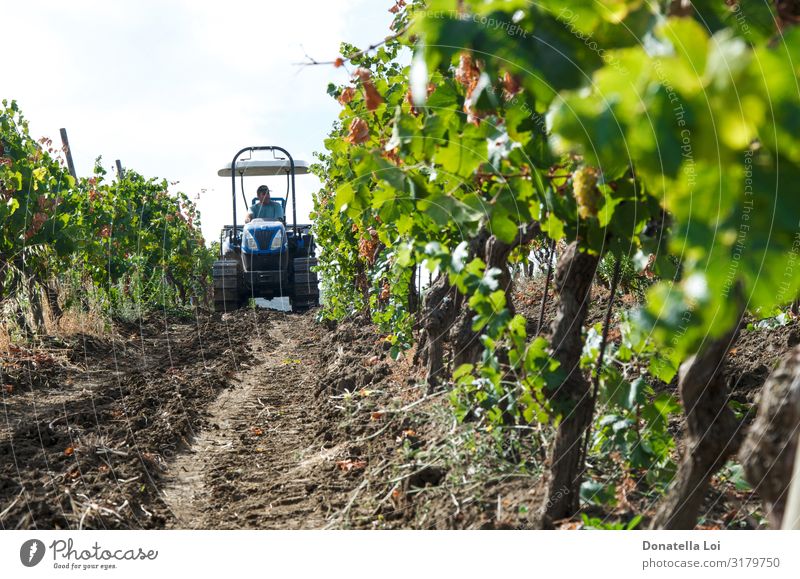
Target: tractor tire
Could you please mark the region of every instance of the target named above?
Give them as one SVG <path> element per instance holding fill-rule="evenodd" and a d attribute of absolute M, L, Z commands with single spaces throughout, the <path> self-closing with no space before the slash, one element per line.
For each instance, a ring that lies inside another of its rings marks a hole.
<path fill-rule="evenodd" d="M 293 264 L 295 273 L 300 272 L 310 272 L 312 267 L 318 266 L 318 260 L 314 257 L 300 257 L 293 260 Z"/>
<path fill-rule="evenodd" d="M 240 276 L 237 260 L 218 260 L 213 265 L 214 308 L 216 312 L 229 312 L 237 310 L 241 307 L 242 300 L 240 294 Z"/>
<path fill-rule="evenodd" d="M 290 300 L 293 312 L 303 312 L 319 305 L 319 297 L 318 278 L 316 272 L 312 271 L 312 268 L 317 265 L 317 259 L 310 257 L 302 257 L 293 260 L 293 276 L 294 288 Z"/>

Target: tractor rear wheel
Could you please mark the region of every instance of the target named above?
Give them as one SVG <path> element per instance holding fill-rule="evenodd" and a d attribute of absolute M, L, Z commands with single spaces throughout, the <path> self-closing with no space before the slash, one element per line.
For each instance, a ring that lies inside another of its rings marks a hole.
<path fill-rule="evenodd" d="M 294 287 L 290 300 L 293 312 L 303 312 L 311 308 L 319 305 L 319 297 L 318 278 L 316 273 L 311 269 L 318 264 L 317 259 L 312 257 L 294 258 L 293 263 Z"/>
<path fill-rule="evenodd" d="M 214 303 L 215 311 L 220 312 L 228 312 L 237 310 L 241 306 L 240 285 L 240 278 L 237 261 L 224 259 L 214 262 L 213 267 Z"/>

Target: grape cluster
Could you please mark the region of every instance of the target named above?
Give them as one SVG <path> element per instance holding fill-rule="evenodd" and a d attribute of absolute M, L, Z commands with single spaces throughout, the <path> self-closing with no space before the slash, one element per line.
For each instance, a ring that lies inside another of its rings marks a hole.
<path fill-rule="evenodd" d="M 602 196 L 597 187 L 597 183 L 599 174 L 596 168 L 590 167 L 583 167 L 573 173 L 572 179 L 574 196 L 578 204 L 578 210 L 580 217 L 585 219 L 596 216 L 599 209 Z"/>

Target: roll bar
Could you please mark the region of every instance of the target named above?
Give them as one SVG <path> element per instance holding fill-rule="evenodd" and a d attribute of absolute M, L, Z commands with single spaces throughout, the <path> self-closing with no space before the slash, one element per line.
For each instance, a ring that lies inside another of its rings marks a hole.
<path fill-rule="evenodd" d="M 234 239 L 238 241 L 236 198 L 235 194 L 236 184 L 236 163 L 239 157 L 246 152 L 259 151 L 278 151 L 286 155 L 290 164 L 290 176 L 292 204 L 293 227 L 295 236 L 298 236 L 298 231 L 296 215 L 295 167 L 294 159 L 289 152 L 282 147 L 274 146 L 252 146 L 241 149 L 233 158 L 231 165 L 232 192 L 233 212 L 233 231 Z"/>

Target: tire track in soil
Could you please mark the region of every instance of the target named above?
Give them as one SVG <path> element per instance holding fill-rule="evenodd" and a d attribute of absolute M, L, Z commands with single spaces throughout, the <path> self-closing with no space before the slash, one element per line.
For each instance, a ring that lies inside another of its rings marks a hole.
<path fill-rule="evenodd" d="M 163 498 L 174 514 L 173 529 L 211 529 L 320 528 L 325 526 L 330 512 L 342 506 L 352 485 L 330 476 L 339 448 L 326 448 L 315 439 L 319 424 L 315 391 L 320 371 L 320 327 L 314 324 L 313 313 L 301 316 L 271 312 L 268 331 L 251 334 L 251 347 L 257 358 L 252 366 L 243 365 L 236 386 L 223 392 L 209 407 L 209 427 L 197 436 L 188 451 L 176 457 L 167 474 Z"/>

